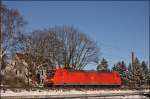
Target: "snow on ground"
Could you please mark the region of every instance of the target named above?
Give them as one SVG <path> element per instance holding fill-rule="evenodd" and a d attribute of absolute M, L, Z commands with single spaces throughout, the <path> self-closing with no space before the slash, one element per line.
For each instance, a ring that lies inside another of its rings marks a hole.
<path fill-rule="evenodd" d="M 4 90 L 1 90 L 1 96 L 28 96 L 39 95 L 37 96 L 42 95 L 57 95 L 55 96 L 60 95 L 79 95 L 86 94 L 84 95 L 91 94 L 102 94 L 100 95 L 109 94 L 115 94 L 119 93 L 118 94 L 128 93 L 132 94 L 131 93 L 148 92 L 150 91 L 148 90 L 144 90 L 140 91 L 136 90 L 135 91 L 131 90 L 85 90 L 87 91 L 83 90 L 67 90 L 69 91 L 65 90 L 66 91 L 62 90 L 49 90 L 51 89 L 47 90 L 39 90 L 39 89 L 35 91 L 31 91 L 23 90 L 23 89 L 19 91 L 16 92 L 9 89 L 7 89 L 4 93 Z M 137 96 L 139 95 L 134 95 Z"/>
<path fill-rule="evenodd" d="M 137 95 L 133 95 L 131 96 L 120 96 L 106 97 L 91 97 L 87 99 L 149 99 L 148 97 Z M 77 99 L 85 99 L 87 98 L 74 98 Z"/>
<path fill-rule="evenodd" d="M 123 98 L 136 99 L 140 99 L 138 98 L 143 99 L 147 99 L 145 98 L 149 99 L 149 98 L 145 96 L 135 95 L 130 95 L 128 96 L 124 96 Z"/>

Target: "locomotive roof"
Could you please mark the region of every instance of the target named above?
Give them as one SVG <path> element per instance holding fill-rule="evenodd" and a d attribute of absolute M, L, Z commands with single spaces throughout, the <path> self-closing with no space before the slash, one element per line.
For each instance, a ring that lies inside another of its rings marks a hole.
<path fill-rule="evenodd" d="M 112 73 L 114 71 L 102 71 L 90 70 L 80 70 L 68 69 L 63 69 L 71 72 L 90 72 L 103 73 Z"/>

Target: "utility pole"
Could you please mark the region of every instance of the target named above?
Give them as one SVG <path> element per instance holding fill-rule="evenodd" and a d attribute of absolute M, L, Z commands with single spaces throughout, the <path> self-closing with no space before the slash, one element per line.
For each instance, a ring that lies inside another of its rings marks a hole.
<path fill-rule="evenodd" d="M 133 81 L 135 85 L 135 58 L 133 50 L 131 54 L 132 54 L 132 64 L 133 76 Z"/>
<path fill-rule="evenodd" d="M 134 52 L 132 52 L 132 67 L 133 67 L 135 59 L 134 54 Z"/>
<path fill-rule="evenodd" d="M 0 0 L 0 70 L 1 70 L 2 67 L 2 59 L 3 57 L 2 58 L 3 54 L 2 43 L 2 17 L 1 19 L 2 15 L 2 1 Z M 0 72 L 0 77 L 1 77 L 0 80 L 0 86 L 2 83 L 2 79 L 1 75 L 2 77 L 1 72 L 1 71 Z"/>

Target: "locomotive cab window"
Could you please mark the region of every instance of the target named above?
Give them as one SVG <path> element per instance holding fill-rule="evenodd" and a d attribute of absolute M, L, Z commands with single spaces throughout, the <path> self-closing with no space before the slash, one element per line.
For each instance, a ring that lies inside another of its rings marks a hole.
<path fill-rule="evenodd" d="M 54 75 L 54 73 L 53 72 L 49 72 L 48 75 L 49 77 L 53 77 Z"/>
<path fill-rule="evenodd" d="M 53 78 L 55 74 L 55 69 L 57 68 L 53 65 L 55 64 L 51 64 L 47 66 L 49 67 L 45 68 L 47 69 L 47 73 L 48 77 L 49 77 Z"/>
<path fill-rule="evenodd" d="M 52 78 L 54 77 L 55 73 L 54 71 L 50 71 L 46 73 L 48 74 L 47 75 Z"/>

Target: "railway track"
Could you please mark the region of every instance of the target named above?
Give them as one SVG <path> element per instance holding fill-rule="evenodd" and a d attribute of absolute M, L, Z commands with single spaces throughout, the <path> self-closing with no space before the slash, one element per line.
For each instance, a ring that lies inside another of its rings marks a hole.
<path fill-rule="evenodd" d="M 27 98 L 33 98 L 37 99 L 37 98 L 41 99 L 39 98 L 57 99 L 71 99 L 69 98 L 74 99 L 113 99 L 111 98 L 117 99 L 121 99 L 127 97 L 131 97 L 129 98 L 133 97 L 138 96 L 140 97 L 137 99 L 149 99 L 150 97 L 150 95 L 149 90 L 143 91 L 145 90 L 135 90 L 137 91 L 127 90 L 129 91 L 124 90 L 120 91 L 121 90 L 109 90 L 111 89 L 104 90 L 100 89 L 102 90 L 90 90 L 92 91 L 87 90 L 87 91 L 82 89 L 78 89 L 74 91 L 70 91 L 66 89 L 59 89 L 55 88 L 57 89 L 40 89 L 36 90 L 38 89 L 32 89 L 25 92 L 27 93 L 24 93 L 18 91 L 22 89 L 16 89 L 16 91 L 14 90 L 15 91 L 13 95 L 9 95 L 8 91 L 2 92 L 1 97 L 1 99 L 18 99 L 22 98 L 20 99 Z M 136 99 L 138 98 L 133 98 Z"/>
<path fill-rule="evenodd" d="M 77 94 L 73 95 L 75 94 L 65 95 L 58 95 L 60 96 L 56 95 L 37 95 L 23 96 L 1 96 L 1 99 L 15 99 L 19 98 L 17 99 L 30 98 L 36 98 L 34 99 L 40 98 L 38 99 L 42 98 L 55 99 L 102 99 L 107 98 L 105 99 L 110 98 L 118 98 L 116 97 L 121 98 L 130 96 L 134 96 L 138 95 L 139 97 L 139 99 L 149 99 L 150 97 L 149 98 L 149 93 L 142 94 L 136 93 L 131 93 L 133 94 L 128 93 L 124 93 L 122 94 Z"/>

